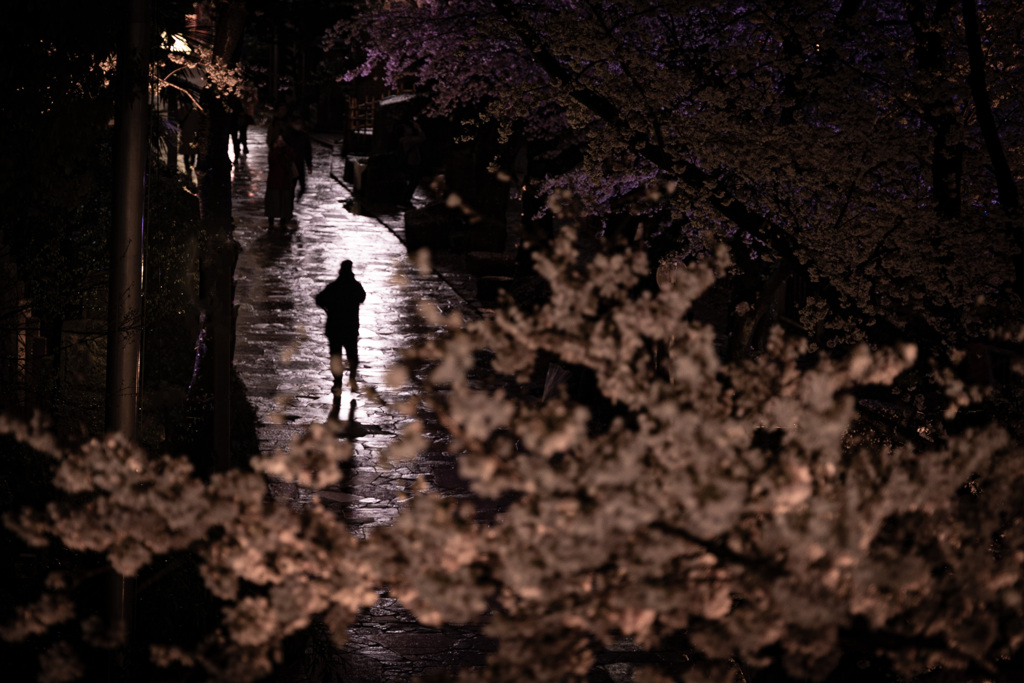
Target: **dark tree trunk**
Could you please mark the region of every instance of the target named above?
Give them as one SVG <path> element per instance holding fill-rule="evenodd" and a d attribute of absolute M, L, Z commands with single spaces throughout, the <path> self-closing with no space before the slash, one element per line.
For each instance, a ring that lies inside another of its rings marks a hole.
<path fill-rule="evenodd" d="M 201 104 L 204 114 L 199 152 L 196 167 L 197 174 L 201 222 L 209 234 L 218 233 L 230 233 L 233 225 L 231 199 L 231 162 L 228 155 L 229 133 L 229 117 L 221 99 L 207 89 L 201 96 Z"/>
<path fill-rule="evenodd" d="M 232 363 L 234 344 L 233 277 L 239 246 L 232 237 L 233 224 L 231 200 L 231 163 L 228 155 L 229 133 L 229 116 L 221 100 L 209 89 L 202 94 L 202 105 L 205 113 L 197 169 L 201 222 L 210 240 L 203 251 L 201 267 L 201 307 L 206 315 L 207 351 L 205 362 L 212 384 L 214 400 L 213 431 L 213 468 L 222 471 L 231 467 L 231 407 Z M 214 38 L 214 56 L 226 64 L 233 64 L 244 30 L 245 7 L 243 2 L 233 1 L 221 7 L 217 20 Z"/>
<path fill-rule="evenodd" d="M 950 110 L 944 110 L 947 105 L 939 104 L 932 117 L 934 131 L 933 140 L 932 173 L 933 196 L 940 214 L 951 218 L 960 216 L 962 202 L 961 189 L 963 162 L 963 143 L 950 141 L 959 138 L 955 133 L 958 124 L 956 114 Z"/>
<path fill-rule="evenodd" d="M 1019 196 L 1015 181 L 1005 154 L 993 113 L 986 83 L 985 60 L 981 42 L 976 0 L 963 0 L 964 25 L 970 65 L 968 79 L 978 121 L 990 158 L 997 185 L 1000 203 L 1006 211 L 1015 212 L 1019 207 Z"/>
<path fill-rule="evenodd" d="M 956 104 L 949 98 L 927 102 L 924 117 L 933 130 L 932 169 L 932 194 L 939 215 L 952 218 L 960 215 L 963 147 L 956 129 L 960 125 Z M 909 3 L 908 14 L 916 41 L 913 51 L 915 59 L 923 74 L 939 80 L 949 71 L 944 62 L 947 58 L 945 46 L 938 26 L 948 15 L 952 7 L 952 0 L 941 0 L 930 14 L 926 10 L 925 3 L 919 0 Z"/>

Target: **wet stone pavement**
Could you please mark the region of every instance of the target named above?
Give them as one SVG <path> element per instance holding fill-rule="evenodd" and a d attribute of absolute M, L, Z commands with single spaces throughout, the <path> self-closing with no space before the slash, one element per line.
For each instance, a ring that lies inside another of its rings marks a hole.
<path fill-rule="evenodd" d="M 340 418 L 354 435 L 354 461 L 345 487 L 317 492 L 323 503 L 345 519 L 353 534 L 365 537 L 374 527 L 391 524 L 400 512 L 404 495 L 421 476 L 430 486 L 456 496 L 460 489 L 454 458 L 445 452 L 443 440 L 412 462 L 383 468 L 378 462 L 379 453 L 400 433 L 408 418 L 389 408 L 413 396 L 413 386 L 389 388 L 384 377 L 403 350 L 436 331 L 424 324 L 417 312 L 420 301 L 433 301 L 444 313 L 456 308 L 473 312 L 474 302 L 468 299 L 468 278 L 457 271 L 421 274 L 401 242 L 402 214 L 397 211 L 378 211 L 376 217 L 355 215 L 345 207 L 353 205 L 351 193 L 340 181 L 344 162 L 328 138 L 314 142 L 314 168 L 307 180 L 307 192 L 295 203 L 295 222 L 289 230 L 268 230 L 262 207 L 267 170 L 263 128 L 250 128 L 249 153 L 235 163 L 233 190 L 234 236 L 242 247 L 235 273 L 237 314 L 235 364 L 257 413 L 260 452 L 288 449 L 292 439 L 305 433 L 310 425 Z M 384 597 L 349 630 L 349 644 L 344 652 L 330 654 L 335 672 L 345 681 L 405 681 L 419 675 L 449 679 L 462 667 L 482 664 L 489 646 L 476 630 L 463 627 L 423 628 L 395 599 Z M 324 327 L 325 315 L 314 303 L 314 295 L 336 276 L 343 259 L 353 260 L 355 274 L 368 294 L 360 312 L 358 387 L 353 392 L 346 373 L 341 396 L 334 400 Z M 314 492 L 288 482 L 273 482 L 270 493 L 277 502 L 299 510 L 312 501 Z M 384 402 L 368 400 L 370 391 L 376 391 Z M 297 671 L 288 681 L 308 680 Z"/>

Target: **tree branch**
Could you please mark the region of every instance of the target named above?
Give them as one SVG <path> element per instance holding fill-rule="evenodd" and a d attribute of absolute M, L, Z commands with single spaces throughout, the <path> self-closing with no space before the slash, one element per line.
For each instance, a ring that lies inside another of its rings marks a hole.
<path fill-rule="evenodd" d="M 1009 212 L 1015 212 L 1019 207 L 1019 195 L 1009 164 L 1006 157 L 992 110 L 986 82 L 985 69 L 985 59 L 981 42 L 976 0 L 962 0 L 965 32 L 969 59 L 969 67 L 968 82 L 976 110 L 977 117 L 996 179 L 999 201 L 1002 207 Z"/>
<path fill-rule="evenodd" d="M 762 240 L 779 256 L 783 265 L 808 276 L 819 287 L 817 294 L 825 300 L 834 313 L 853 313 L 864 319 L 873 319 L 876 329 L 887 331 L 892 338 L 899 338 L 905 334 L 889 320 L 867 315 L 830 283 L 819 277 L 811 278 L 805 264 L 796 256 L 801 250 L 790 234 L 764 216 L 753 211 L 720 184 L 719 180 L 706 171 L 686 162 L 678 155 L 671 154 L 639 131 L 635 131 L 621 115 L 619 110 L 611 101 L 590 89 L 583 87 L 546 46 L 544 40 L 522 15 L 511 0 L 495 0 L 495 6 L 522 42 L 538 65 L 554 80 L 563 83 L 568 95 L 610 125 L 634 152 L 691 188 L 701 191 L 711 190 L 707 200 L 712 207 L 741 230 Z M 933 330 L 937 339 L 941 336 Z"/>

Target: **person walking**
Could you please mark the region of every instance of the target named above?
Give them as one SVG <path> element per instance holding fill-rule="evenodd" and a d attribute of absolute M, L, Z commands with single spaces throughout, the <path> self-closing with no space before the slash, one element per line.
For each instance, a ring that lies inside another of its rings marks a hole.
<path fill-rule="evenodd" d="M 273 146 L 278 137 L 284 135 L 286 129 L 288 125 L 288 106 L 285 104 L 279 104 L 266 122 L 267 130 L 267 136 L 266 140 L 268 149 L 272 149 Z"/>
<path fill-rule="evenodd" d="M 313 168 L 312 146 L 309 136 L 303 128 L 303 122 L 300 116 L 296 115 L 290 118 L 287 126 L 283 128 L 282 135 L 295 154 L 296 158 L 298 193 L 300 199 L 306 191 L 306 181 L 307 173 L 311 173 Z"/>
<path fill-rule="evenodd" d="M 341 265 L 338 278 L 326 286 L 315 298 L 316 305 L 327 312 L 326 335 L 328 339 L 330 358 L 330 366 L 334 381 L 333 389 L 336 393 L 340 386 L 344 368 L 341 356 L 342 347 L 344 349 L 349 368 L 349 381 L 352 388 L 356 388 L 356 374 L 358 363 L 357 345 L 359 324 L 359 307 L 365 300 L 366 295 L 363 287 L 354 277 L 352 260 L 344 260 Z"/>
<path fill-rule="evenodd" d="M 189 100 L 178 110 L 178 114 L 180 134 L 179 149 L 183 157 L 186 174 L 191 174 L 198 158 L 198 139 L 202 116 L 196 105 Z"/>
<path fill-rule="evenodd" d="M 231 102 L 229 112 L 229 133 L 235 156 L 235 163 L 237 164 L 243 154 L 248 155 L 247 135 L 247 131 L 251 121 L 245 102 L 240 97 L 236 97 Z"/>
<path fill-rule="evenodd" d="M 281 228 L 287 228 L 292 218 L 294 206 L 294 184 L 297 173 L 296 158 L 293 151 L 284 140 L 283 136 L 278 136 L 273 144 L 269 154 L 267 181 L 265 196 L 265 214 L 268 219 L 268 229 L 273 230 L 275 218 L 279 219 Z"/>

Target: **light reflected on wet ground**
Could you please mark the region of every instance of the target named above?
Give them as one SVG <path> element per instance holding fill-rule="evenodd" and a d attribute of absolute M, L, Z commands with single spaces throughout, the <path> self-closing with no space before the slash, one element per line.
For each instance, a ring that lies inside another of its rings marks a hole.
<path fill-rule="evenodd" d="M 413 461 L 388 465 L 380 463 L 380 455 L 410 420 L 394 407 L 415 397 L 416 377 L 403 386 L 391 387 L 385 382 L 389 368 L 409 349 L 438 331 L 423 322 L 418 312 L 422 301 L 430 301 L 446 314 L 458 308 L 471 317 L 480 312 L 468 293 L 476 287 L 450 254 L 440 254 L 440 274 L 421 273 L 397 236 L 405 233 L 401 212 L 358 215 L 346 208 L 356 205 L 349 190 L 330 175 L 342 176 L 343 163 L 330 146 L 314 143 L 314 171 L 307 181 L 307 192 L 296 204 L 296 224 L 288 231 L 268 231 L 263 211 L 263 190 L 266 178 L 266 149 L 261 128 L 250 128 L 249 152 L 234 168 L 234 235 L 242 247 L 235 274 L 237 314 L 235 364 L 258 415 L 259 451 L 288 450 L 291 440 L 302 436 L 312 424 L 326 423 L 354 446 L 353 462 L 344 484 L 316 492 L 285 481 L 270 482 L 270 493 L 278 503 L 299 511 L 317 498 L 346 521 L 351 532 L 363 538 L 376 527 L 393 524 L 418 479 L 449 496 L 468 497 L 443 434 L 430 428 L 430 414 L 425 414 L 430 447 Z M 399 602 L 382 591 L 378 604 L 360 614 L 348 631 L 348 644 L 332 656 L 331 673 L 348 683 L 413 680 L 416 676 L 450 681 L 461 668 L 481 666 L 494 646 L 474 625 L 422 626 Z M 337 275 L 342 260 L 352 259 L 354 273 L 368 294 L 361 312 L 357 390 L 349 388 L 347 373 L 339 396 L 333 395 L 323 311 L 315 306 L 314 296 Z M 303 663 L 294 663 L 274 679 L 287 683 L 310 680 Z M 630 680 L 627 675 L 608 680 Z"/>
<path fill-rule="evenodd" d="M 437 330 L 425 325 L 417 311 L 422 300 L 432 301 L 445 313 L 467 303 L 439 276 L 421 273 L 396 235 L 403 231 L 401 212 L 373 218 L 354 214 L 345 207 L 354 205 L 350 191 L 329 174 L 342 175 L 343 163 L 328 145 L 314 143 L 314 170 L 307 180 L 307 191 L 296 203 L 293 229 L 268 231 L 263 211 L 263 192 L 267 168 L 263 129 L 250 128 L 249 151 L 234 167 L 233 203 L 236 239 L 242 248 L 235 273 L 237 317 L 235 364 L 258 416 L 259 449 L 263 454 L 288 449 L 292 439 L 303 435 L 311 424 L 327 423 L 354 445 L 353 463 L 344 484 L 315 492 L 285 481 L 270 482 L 270 493 L 277 502 L 297 510 L 310 505 L 315 497 L 345 519 L 353 534 L 364 537 L 376 527 L 393 523 L 418 479 L 450 495 L 464 495 L 453 457 L 446 452 L 444 438 L 428 433 L 434 444 L 412 462 L 382 465 L 379 456 L 410 420 L 393 407 L 415 396 L 413 383 L 391 388 L 385 380 L 389 369 L 403 353 Z M 473 626 L 452 626 L 436 629 L 422 626 L 394 599 L 383 595 L 377 605 L 361 615 L 348 632 L 349 643 L 336 662 L 336 672 L 349 682 L 404 681 L 426 673 L 453 673 L 457 668 L 482 664 L 490 645 Z M 343 259 L 353 260 L 354 273 L 368 294 L 360 312 L 359 367 L 356 391 L 349 386 L 347 373 L 339 396 L 334 396 L 324 327 L 325 315 L 314 303 L 315 294 L 335 278 Z"/>
<path fill-rule="evenodd" d="M 330 147 L 314 143 L 314 170 L 307 180 L 307 191 L 295 204 L 295 221 L 290 230 L 267 230 L 262 191 L 266 177 L 266 145 L 261 141 L 262 129 L 250 130 L 250 152 L 235 167 L 234 201 L 235 237 L 243 248 L 236 268 L 237 340 L 234 361 L 260 419 L 258 430 L 261 453 L 287 448 L 293 437 L 303 434 L 311 423 L 326 423 L 335 402 L 324 328 L 325 313 L 314 305 L 314 295 L 336 277 L 342 260 L 352 259 L 354 273 L 368 294 L 360 312 L 359 363 L 356 392 L 349 387 L 347 371 L 340 398 L 344 421 L 352 399 L 356 401 L 353 417 L 363 433 L 353 441 L 355 449 L 353 477 L 347 490 L 322 492 L 321 497 L 329 506 L 333 500 L 356 533 L 365 534 L 364 527 L 391 523 L 401 504 L 402 495 L 419 476 L 434 478 L 429 461 L 389 467 L 380 467 L 377 457 L 409 420 L 390 407 L 411 397 L 412 386 L 392 388 L 386 384 L 386 374 L 403 352 L 434 331 L 422 322 L 416 310 L 421 300 L 435 301 L 444 309 L 459 305 L 458 296 L 439 278 L 419 272 L 400 240 L 378 219 L 350 213 L 351 193 L 329 174 L 332 168 L 340 175 L 339 161 Z M 309 502 L 313 493 L 283 482 L 274 485 L 273 496 L 297 508 Z M 379 393 L 384 405 L 367 398 L 373 392 Z M 400 213 L 383 219 L 401 221 Z"/>

